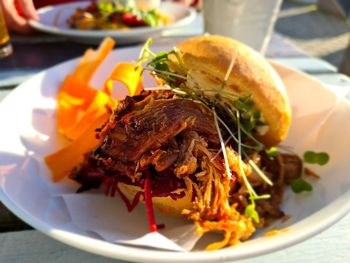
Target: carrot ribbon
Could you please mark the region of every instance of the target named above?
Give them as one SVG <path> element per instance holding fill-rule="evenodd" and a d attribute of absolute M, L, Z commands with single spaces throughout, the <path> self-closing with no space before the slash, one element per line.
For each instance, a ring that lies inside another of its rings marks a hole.
<path fill-rule="evenodd" d="M 130 96 L 136 95 L 143 90 L 141 72 L 142 68 L 136 68 L 136 63 L 121 63 L 116 65 L 109 77 L 105 82 L 103 90 L 97 90 L 90 86 L 89 82 L 98 67 L 112 50 L 115 43 L 111 38 L 106 38 L 95 52 L 91 49 L 87 50 L 76 68 L 72 74 L 66 76 L 58 91 L 57 98 L 58 103 L 57 108 L 57 127 L 60 133 L 72 142 L 69 145 L 45 157 L 44 159 L 52 174 L 53 181 L 59 181 L 65 177 L 84 160 L 84 155 L 99 145 L 102 139 L 96 138 L 96 129 L 104 125 L 108 120 L 112 109 L 117 105 L 117 101 L 111 98 L 113 91 L 113 82 L 120 82 L 128 88 Z"/>

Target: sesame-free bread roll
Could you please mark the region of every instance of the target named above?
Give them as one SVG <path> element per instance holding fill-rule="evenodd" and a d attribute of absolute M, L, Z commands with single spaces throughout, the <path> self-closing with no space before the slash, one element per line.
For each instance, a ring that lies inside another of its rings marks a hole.
<path fill-rule="evenodd" d="M 276 145 L 286 138 L 291 122 L 291 110 L 285 89 L 282 82 L 276 72 L 264 57 L 249 47 L 239 42 L 232 39 L 220 36 L 209 35 L 191 38 L 176 46 L 182 53 L 183 60 L 195 82 L 205 89 L 220 89 L 233 59 L 234 64 L 226 82 L 225 89 L 237 95 L 242 96 L 251 95 L 253 101 L 258 109 L 262 114 L 265 122 L 268 126 L 267 131 L 258 137 L 265 145 L 270 146 Z"/>

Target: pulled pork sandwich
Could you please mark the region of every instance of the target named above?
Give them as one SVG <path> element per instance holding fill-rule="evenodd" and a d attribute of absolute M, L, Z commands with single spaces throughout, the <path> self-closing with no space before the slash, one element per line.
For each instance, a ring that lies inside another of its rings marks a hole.
<path fill-rule="evenodd" d="M 92 152 L 87 154 L 84 162 L 72 172 L 71 177 L 80 184 L 79 192 L 94 188 L 103 187 L 109 196 L 114 196 L 118 192 L 130 211 L 141 201 L 145 203 L 149 217 L 151 231 L 156 230 L 153 213 L 153 207 L 162 213 L 174 216 L 182 216 L 194 222 L 198 233 L 221 232 L 224 237 L 222 241 L 209 245 L 208 250 L 236 244 L 249 238 L 254 232 L 256 227 L 264 226 L 274 219 L 280 218 L 284 215 L 280 208 L 285 185 L 293 179 L 300 177 L 302 168 L 301 160 L 295 155 L 278 153 L 274 147 L 286 137 L 291 121 L 291 109 L 282 83 L 275 71 L 262 56 L 243 44 L 228 38 L 216 36 L 202 36 L 187 40 L 169 52 L 153 53 L 146 44 L 141 53 L 138 65 L 152 72 L 160 86 L 145 90 L 139 95 L 123 99 L 112 114 L 109 121 L 97 133 L 104 141 Z"/>

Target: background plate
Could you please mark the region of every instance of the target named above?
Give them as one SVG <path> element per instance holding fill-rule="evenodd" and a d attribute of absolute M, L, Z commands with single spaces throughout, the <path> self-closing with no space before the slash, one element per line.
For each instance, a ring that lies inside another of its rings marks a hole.
<path fill-rule="evenodd" d="M 108 36 L 114 38 L 118 44 L 128 44 L 141 42 L 151 37 L 155 37 L 172 30 L 187 25 L 193 21 L 197 15 L 194 9 L 181 5 L 169 2 L 162 2 L 159 7 L 159 11 L 164 13 L 171 17 L 172 21 L 169 25 L 158 27 L 151 27 L 133 28 L 125 31 L 119 30 L 83 30 L 71 29 L 68 27 L 67 20 L 74 12 L 79 7 L 86 7 L 90 2 L 75 2 L 43 7 L 38 10 L 39 20 L 37 21 L 31 20 L 30 25 L 37 30 L 53 34 L 64 36 L 74 41 L 84 43 L 98 44 L 104 37 Z"/>

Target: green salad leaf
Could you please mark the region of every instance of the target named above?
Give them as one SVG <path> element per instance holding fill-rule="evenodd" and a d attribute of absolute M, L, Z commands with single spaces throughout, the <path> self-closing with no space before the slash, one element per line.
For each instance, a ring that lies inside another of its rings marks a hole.
<path fill-rule="evenodd" d="M 160 25 L 159 24 L 160 18 L 155 9 L 153 9 L 147 12 L 143 12 L 141 13 L 141 17 L 147 25 L 152 27 Z"/>
<path fill-rule="evenodd" d="M 293 192 L 298 193 L 304 192 L 305 191 L 309 192 L 313 190 L 313 188 L 311 184 L 306 181 L 302 178 L 300 178 L 293 180 L 291 183 L 291 187 L 293 191 Z"/>
<path fill-rule="evenodd" d="M 305 163 L 314 164 L 323 165 L 327 164 L 330 158 L 329 157 L 328 153 L 324 152 L 320 152 L 306 151 L 304 154 L 304 161 Z"/>

